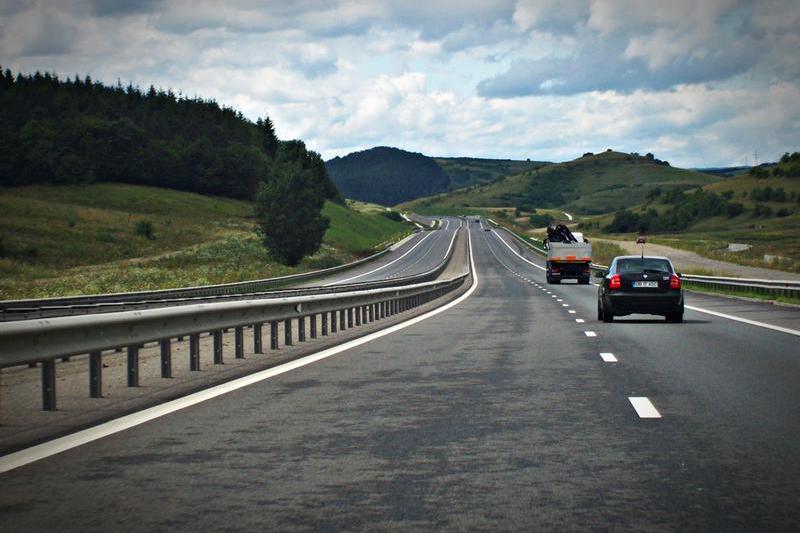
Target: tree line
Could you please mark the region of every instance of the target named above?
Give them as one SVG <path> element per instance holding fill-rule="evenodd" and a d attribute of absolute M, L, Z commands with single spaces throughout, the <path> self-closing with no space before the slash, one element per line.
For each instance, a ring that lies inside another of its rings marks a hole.
<path fill-rule="evenodd" d="M 264 208 L 257 208 L 256 212 L 265 242 L 281 261 L 295 264 L 304 255 L 317 250 L 327 224 L 320 212 L 326 198 L 343 204 L 343 198 L 328 175 L 323 159 L 299 140 L 279 141 L 269 115 L 252 122 L 234 109 L 219 105 L 213 100 L 184 96 L 150 86 L 146 91 L 132 84 L 109 86 L 92 80 L 90 76 L 61 79 L 51 73 L 25 75 L 0 68 L 0 187 L 39 184 L 76 184 L 98 182 L 120 182 L 161 187 L 248 200 L 256 199 L 272 206 L 267 221 Z M 269 235 L 282 235 L 283 246 Z M 282 196 L 267 200 L 270 194 Z"/>

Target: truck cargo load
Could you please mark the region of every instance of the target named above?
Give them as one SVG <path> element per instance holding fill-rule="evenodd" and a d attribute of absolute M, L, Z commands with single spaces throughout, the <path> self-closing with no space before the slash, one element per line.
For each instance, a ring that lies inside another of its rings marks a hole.
<path fill-rule="evenodd" d="M 592 255 L 591 244 L 579 233 L 574 234 L 563 224 L 547 226 L 548 237 L 542 242 L 547 251 L 546 270 L 547 283 L 560 283 L 564 279 L 576 279 L 581 284 L 589 284 Z"/>

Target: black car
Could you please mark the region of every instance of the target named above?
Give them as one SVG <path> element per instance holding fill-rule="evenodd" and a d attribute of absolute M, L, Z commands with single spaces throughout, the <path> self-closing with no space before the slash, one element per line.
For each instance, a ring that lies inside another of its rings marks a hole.
<path fill-rule="evenodd" d="M 614 317 L 627 315 L 635 313 L 661 315 L 669 322 L 683 322 L 684 300 L 681 279 L 668 258 L 649 256 L 620 256 L 614 258 L 606 275 L 598 274 L 602 279 L 598 292 L 598 320 L 611 323 Z"/>

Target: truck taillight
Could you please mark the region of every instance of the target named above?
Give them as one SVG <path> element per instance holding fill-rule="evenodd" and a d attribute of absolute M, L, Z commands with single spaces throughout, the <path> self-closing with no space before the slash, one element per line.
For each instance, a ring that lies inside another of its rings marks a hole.
<path fill-rule="evenodd" d="M 621 287 L 621 279 L 619 274 L 617 274 L 612 276 L 609 280 L 609 289 L 614 290 L 620 289 Z"/>
<path fill-rule="evenodd" d="M 677 275 L 673 274 L 672 274 L 670 278 L 670 288 L 673 289 L 680 289 L 681 287 L 681 280 Z"/>
<path fill-rule="evenodd" d="M 551 265 L 551 272 L 559 272 L 559 268 L 557 266 Z"/>

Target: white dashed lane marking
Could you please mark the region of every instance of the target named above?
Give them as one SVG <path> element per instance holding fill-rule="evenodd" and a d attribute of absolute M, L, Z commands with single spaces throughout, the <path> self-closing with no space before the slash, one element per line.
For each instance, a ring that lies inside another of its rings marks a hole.
<path fill-rule="evenodd" d="M 647 397 L 629 397 L 630 402 L 636 411 L 640 418 L 661 418 L 661 415 L 652 403 Z"/>
<path fill-rule="evenodd" d="M 597 336 L 596 332 L 592 331 L 584 331 L 585 335 L 588 337 L 595 337 Z"/>
<path fill-rule="evenodd" d="M 613 353 L 607 352 L 603 352 L 605 353 L 600 353 L 600 355 L 604 362 L 613 363 L 618 362 L 618 360 L 614 355 Z"/>
<path fill-rule="evenodd" d="M 569 310 L 568 313 L 572 314 L 576 314 L 576 311 L 574 310 Z"/>
<path fill-rule="evenodd" d="M 583 319 L 577 318 L 579 319 L 575 319 L 576 323 L 583 323 L 586 321 Z"/>

